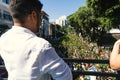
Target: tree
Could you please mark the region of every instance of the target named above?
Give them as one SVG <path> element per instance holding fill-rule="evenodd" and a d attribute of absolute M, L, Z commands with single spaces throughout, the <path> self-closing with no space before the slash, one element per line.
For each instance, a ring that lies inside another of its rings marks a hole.
<path fill-rule="evenodd" d="M 79 29 L 78 25 L 79 27 L 78 21 L 75 20 L 76 14 L 77 13 L 74 13 L 72 14 L 67 17 L 68 23 L 69 25 L 70 23 L 71 27 L 74 27 L 76 31 L 76 32 L 80 32 L 78 31 Z"/>
<path fill-rule="evenodd" d="M 93 29 L 97 29 L 99 22 L 96 18 L 92 13 L 93 12 L 92 9 L 89 8 L 85 6 L 81 7 L 80 7 L 75 13 L 68 17 L 68 21 L 70 24 L 74 24 L 72 23 L 75 22 L 75 24 L 71 26 L 74 26 L 75 29 L 78 34 L 81 33 L 83 37 L 88 37 L 88 39 L 91 39 L 92 32 L 90 31 Z"/>
<path fill-rule="evenodd" d="M 111 23 L 111 27 L 114 26 L 112 27 L 117 26 L 120 24 L 120 14 L 119 16 L 120 10 L 120 0 L 110 0 L 112 1 L 106 0 L 88 0 L 86 1 L 87 7 L 88 7 L 92 9 L 93 11 L 93 15 L 97 17 L 97 18 L 101 17 L 105 17 L 104 21 L 107 17 L 107 21 L 109 21 L 107 24 L 109 23 L 110 25 Z"/>
<path fill-rule="evenodd" d="M 111 2 L 108 0 L 86 0 L 86 4 L 88 5 L 79 8 L 75 13 L 70 16 L 68 16 L 68 20 L 70 24 L 73 24 L 70 26 L 74 26 L 74 29 L 75 27 L 77 33 L 81 33 L 83 37 L 87 37 L 93 41 L 99 41 L 97 40 L 101 38 L 100 37 L 105 35 L 106 32 L 112 28 L 117 26 L 117 28 L 120 23 L 120 14 L 119 16 L 120 10 L 120 0 L 112 0 Z"/>
<path fill-rule="evenodd" d="M 107 15 L 103 12 L 105 12 L 113 7 L 117 5 L 119 5 L 120 0 L 119 2 L 119 0 L 110 0 L 112 1 L 106 0 L 86 0 L 86 3 L 88 7 L 93 9 L 94 12 L 93 12 L 96 16 L 101 17 L 99 16 L 104 16 Z"/>

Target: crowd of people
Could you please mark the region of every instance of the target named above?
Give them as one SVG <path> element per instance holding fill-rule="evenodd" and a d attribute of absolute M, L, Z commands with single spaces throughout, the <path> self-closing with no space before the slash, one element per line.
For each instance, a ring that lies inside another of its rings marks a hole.
<path fill-rule="evenodd" d="M 94 63 L 85 63 L 81 62 L 83 63 L 73 63 L 73 70 L 87 71 L 100 72 L 112 73 L 116 73 L 118 72 L 112 69 L 111 68 L 109 64 L 100 64 L 96 63 L 98 64 Z M 92 59 L 96 60 L 94 59 L 99 60 L 109 60 L 111 52 L 111 49 L 110 48 L 100 47 L 98 50 L 96 47 L 96 53 L 91 53 L 88 51 L 89 52 L 85 55 L 80 54 L 82 55 L 80 55 L 79 59 L 83 60 L 84 59 L 90 59 L 94 60 Z M 84 75 L 80 74 L 76 80 L 116 80 L 115 77 L 102 76 L 88 75 Z"/>
<path fill-rule="evenodd" d="M 100 64 L 86 63 L 81 63 L 77 64 L 79 63 L 74 63 L 73 66 L 73 70 L 78 71 L 76 70 L 80 71 L 78 70 L 82 71 L 86 71 L 99 72 L 113 73 L 115 73 L 117 72 L 110 68 L 111 67 L 107 64 Z M 105 76 L 104 77 L 102 76 L 88 75 L 84 75 L 80 74 L 77 79 L 80 80 L 114 80 L 115 77 L 111 77 Z"/>

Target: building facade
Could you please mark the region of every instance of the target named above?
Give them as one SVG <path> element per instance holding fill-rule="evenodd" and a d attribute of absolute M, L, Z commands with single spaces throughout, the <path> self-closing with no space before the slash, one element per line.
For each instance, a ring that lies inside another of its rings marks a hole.
<path fill-rule="evenodd" d="M 42 17 L 41 15 L 42 21 L 42 25 L 40 27 L 40 36 L 45 38 L 49 36 L 49 15 L 44 11 L 40 12 L 42 13 Z"/>
<path fill-rule="evenodd" d="M 12 17 L 9 11 L 9 3 L 8 5 L 9 1 L 10 0 L 1 0 L 0 3 L 0 24 L 5 25 L 7 25 L 10 29 L 13 24 Z"/>
<path fill-rule="evenodd" d="M 64 27 L 68 26 L 67 20 L 66 16 L 62 16 L 56 20 L 56 24 L 57 24 Z"/>
<path fill-rule="evenodd" d="M 1 0 L 1 2 L 8 4 L 10 4 L 10 0 Z"/>
<path fill-rule="evenodd" d="M 13 23 L 12 17 L 9 11 L 9 0 L 0 0 L 0 36 L 2 34 L 7 30 L 12 27 Z"/>

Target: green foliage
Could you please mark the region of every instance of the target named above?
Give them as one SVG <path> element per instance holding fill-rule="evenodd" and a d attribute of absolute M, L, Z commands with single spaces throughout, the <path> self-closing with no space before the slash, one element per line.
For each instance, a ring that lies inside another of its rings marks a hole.
<path fill-rule="evenodd" d="M 86 40 L 85 42 L 81 36 L 78 36 L 78 33 L 77 35 L 74 29 L 75 28 L 72 28 L 68 27 L 67 29 L 66 27 L 66 32 L 67 32 L 64 37 L 64 38 L 61 43 L 62 46 L 67 47 L 68 56 L 71 58 L 80 58 L 82 54 L 84 57 L 86 54 L 87 53 L 89 52 L 86 52 L 90 50 L 89 42 L 88 44 Z"/>
<path fill-rule="evenodd" d="M 71 22 L 74 22 L 74 27 L 76 31 L 78 34 L 81 33 L 83 37 L 84 35 L 85 37 L 91 34 L 91 31 L 90 30 L 94 27 L 96 27 L 98 22 L 95 18 L 96 17 L 92 16 L 92 9 L 85 7 L 81 7 L 77 10 L 79 11 L 75 11 L 77 12 L 73 14 L 69 17 L 68 16 L 68 21 L 71 25 Z M 71 26 L 73 26 L 72 24 Z"/>
<path fill-rule="evenodd" d="M 119 19 L 120 21 L 120 14 L 119 16 L 120 10 L 120 0 L 110 0 L 112 1 L 106 0 L 88 0 L 86 1 L 87 7 L 88 7 L 92 9 L 94 14 L 92 14 L 98 18 L 101 17 L 106 17 L 112 20 L 111 21 L 111 23 L 112 21 L 111 26 L 115 27 L 113 26 L 118 26 L 120 24 Z"/>
<path fill-rule="evenodd" d="M 105 12 L 112 7 L 117 6 L 115 5 L 119 5 L 120 1 L 119 3 L 119 0 L 110 0 L 112 1 L 106 0 L 86 0 L 86 3 L 88 7 L 93 9 L 94 10 L 94 14 L 99 17 L 100 16 L 105 16 L 105 13 L 103 12 Z"/>
<path fill-rule="evenodd" d="M 77 34 L 81 33 L 83 37 L 88 37 L 89 41 L 97 41 L 99 38 L 100 37 L 103 35 L 105 35 L 105 33 L 109 30 L 114 27 L 118 27 L 118 26 L 120 23 L 120 14 L 119 16 L 120 10 L 120 1 L 118 0 L 111 0 L 113 1 L 105 0 L 86 0 L 86 4 L 88 5 L 79 8 L 75 13 L 69 16 L 68 17 L 68 21 L 70 25 L 74 27 L 77 33 Z M 97 31 L 97 33 L 94 32 Z M 94 38 L 94 39 L 92 38 L 93 36 Z"/>
<path fill-rule="evenodd" d="M 71 14 L 73 15 L 68 16 L 68 24 L 72 25 L 70 26 L 78 26 L 77 21 L 75 19 L 75 13 Z M 77 27 L 75 27 L 75 28 L 76 28 Z"/>

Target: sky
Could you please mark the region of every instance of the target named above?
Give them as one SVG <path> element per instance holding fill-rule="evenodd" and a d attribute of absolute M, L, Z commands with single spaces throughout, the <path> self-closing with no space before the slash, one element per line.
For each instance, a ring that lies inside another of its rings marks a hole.
<path fill-rule="evenodd" d="M 44 10 L 49 16 L 50 22 L 54 21 L 60 17 L 63 16 L 68 16 L 72 14 L 73 13 L 78 10 L 79 7 L 87 5 L 86 4 L 86 0 L 40 0 L 43 5 L 43 9 L 41 10 Z"/>

